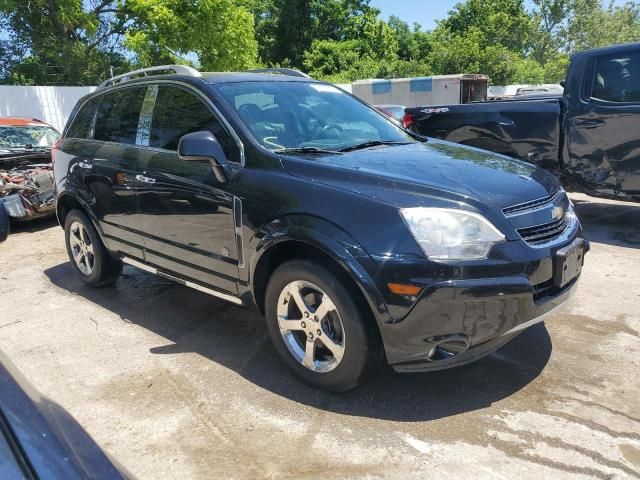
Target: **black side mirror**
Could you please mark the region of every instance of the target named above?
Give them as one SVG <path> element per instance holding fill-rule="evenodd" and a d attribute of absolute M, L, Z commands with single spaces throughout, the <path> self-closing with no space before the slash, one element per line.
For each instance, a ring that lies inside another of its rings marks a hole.
<path fill-rule="evenodd" d="M 559 82 L 559 85 L 563 87 L 564 89 L 566 84 L 565 80 L 563 80 Z"/>
<path fill-rule="evenodd" d="M 214 135 L 208 131 L 200 131 L 184 135 L 180 140 L 178 146 L 178 155 L 181 160 L 186 161 L 208 161 L 211 165 L 217 180 L 220 182 L 226 182 L 229 178 L 229 166 L 228 161 L 222 147 Z"/>

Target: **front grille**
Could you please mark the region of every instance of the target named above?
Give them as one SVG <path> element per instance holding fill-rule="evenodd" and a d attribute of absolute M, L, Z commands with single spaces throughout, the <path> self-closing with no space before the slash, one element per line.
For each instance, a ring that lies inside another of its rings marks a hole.
<path fill-rule="evenodd" d="M 527 242 L 534 245 L 548 242 L 556 238 L 562 234 L 568 226 L 568 223 L 566 217 L 559 220 L 536 226 L 518 229 L 517 231 L 522 238 Z"/>
<path fill-rule="evenodd" d="M 545 205 L 552 202 L 561 191 L 559 188 L 554 194 L 531 201 L 505 208 L 502 210 L 505 216 L 509 216 L 516 213 L 537 208 Z"/>

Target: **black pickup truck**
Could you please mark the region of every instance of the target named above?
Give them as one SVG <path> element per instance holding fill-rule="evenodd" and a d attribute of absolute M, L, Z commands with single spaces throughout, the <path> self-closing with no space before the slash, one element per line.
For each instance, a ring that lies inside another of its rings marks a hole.
<path fill-rule="evenodd" d="M 582 52 L 573 56 L 568 72 L 564 92 L 562 96 L 536 95 L 514 100 L 482 102 L 465 104 L 406 108 L 403 122 L 406 128 L 422 135 L 443 139 L 496 152 L 537 164 L 559 175 L 570 187 L 597 196 L 640 201 L 640 44 L 627 44 Z"/>

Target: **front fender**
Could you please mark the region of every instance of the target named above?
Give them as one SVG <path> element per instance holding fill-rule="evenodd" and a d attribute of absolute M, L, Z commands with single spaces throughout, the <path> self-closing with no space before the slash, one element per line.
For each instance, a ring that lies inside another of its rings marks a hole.
<path fill-rule="evenodd" d="M 333 259 L 353 279 L 365 298 L 378 324 L 390 323 L 392 320 L 385 302 L 374 280 L 376 276 L 377 268 L 373 260 L 365 250 L 345 231 L 336 225 L 323 219 L 307 215 L 289 215 L 275 220 L 260 228 L 248 243 L 245 251 L 249 253 L 249 261 L 247 265 L 245 274 L 246 280 L 245 286 L 240 285 L 243 297 L 250 296 L 252 303 L 256 303 L 253 286 L 255 270 L 264 254 L 277 245 L 289 241 L 293 241 L 307 244 L 321 251 Z"/>

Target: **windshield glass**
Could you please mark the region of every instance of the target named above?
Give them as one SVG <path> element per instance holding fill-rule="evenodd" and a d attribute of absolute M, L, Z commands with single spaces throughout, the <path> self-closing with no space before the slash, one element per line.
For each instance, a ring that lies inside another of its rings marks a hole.
<path fill-rule="evenodd" d="M 371 142 L 411 142 L 416 141 L 383 115 L 373 109 L 368 107 L 334 86 L 319 83 L 303 82 L 265 82 L 246 82 L 223 84 L 218 87 L 227 103 L 232 107 L 257 140 L 268 149 L 273 150 L 297 148 L 335 150 Z"/>
<path fill-rule="evenodd" d="M 51 127 L 40 125 L 4 125 L 0 127 L 0 149 L 47 148 L 51 148 L 59 138 L 60 134 Z"/>

